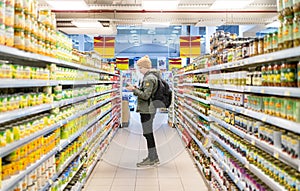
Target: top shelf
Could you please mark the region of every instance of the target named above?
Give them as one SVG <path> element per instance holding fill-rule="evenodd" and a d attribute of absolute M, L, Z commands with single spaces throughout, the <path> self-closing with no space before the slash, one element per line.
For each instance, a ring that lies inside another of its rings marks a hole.
<path fill-rule="evenodd" d="M 256 56 L 233 62 L 218 65 L 214 66 L 208 68 L 209 71 L 213 71 L 227 69 L 239 67 L 247 66 L 249 65 L 275 61 L 287 59 L 296 57 L 300 57 L 300 47 L 294 47 L 296 48 L 292 48 L 275 52 L 261 55 Z"/>
<path fill-rule="evenodd" d="M 27 52 L 10 47 L 6 46 L 0 45 L 0 55 L 6 57 L 8 57 L 16 59 L 25 60 L 29 61 L 40 62 L 40 61 L 50 63 L 54 63 L 60 66 L 62 66 L 74 68 L 82 70 L 87 71 L 102 73 L 113 75 L 118 75 L 113 73 L 112 73 L 94 68 L 77 64 L 61 60 L 54 58 L 33 53 Z"/>

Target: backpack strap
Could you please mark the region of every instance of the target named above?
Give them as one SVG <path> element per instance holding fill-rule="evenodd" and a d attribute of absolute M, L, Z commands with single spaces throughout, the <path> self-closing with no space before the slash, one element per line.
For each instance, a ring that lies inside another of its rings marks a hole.
<path fill-rule="evenodd" d="M 154 95 L 158 88 L 159 83 L 158 85 L 159 82 L 159 78 L 157 76 L 152 73 L 150 75 L 154 76 L 156 79 L 156 89 L 153 89 L 153 93 L 152 91 L 150 99 L 153 98 Z"/>

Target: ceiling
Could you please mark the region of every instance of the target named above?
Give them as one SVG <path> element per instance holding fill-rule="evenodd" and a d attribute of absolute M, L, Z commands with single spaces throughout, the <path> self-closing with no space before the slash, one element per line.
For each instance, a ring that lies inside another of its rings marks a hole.
<path fill-rule="evenodd" d="M 70 33 L 72 28 L 75 28 L 71 21 L 75 19 L 85 19 L 96 20 L 105 23 L 109 23 L 109 26 L 141 26 L 143 22 L 147 21 L 150 22 L 170 22 L 171 25 L 187 25 L 206 26 L 223 24 L 224 25 L 236 25 L 249 24 L 251 25 L 256 24 L 261 27 L 276 20 L 277 15 L 276 0 L 255 0 L 248 6 L 239 11 L 238 9 L 222 10 L 212 9 L 211 6 L 215 0 L 180 0 L 177 9 L 165 11 L 161 10 L 144 10 L 142 7 L 142 0 L 85 0 L 89 7 L 89 10 L 68 11 L 66 10 L 51 10 L 56 13 L 57 27 L 60 30 L 65 30 L 65 32 Z M 39 7 L 48 7 L 47 3 L 43 0 L 39 0 Z"/>

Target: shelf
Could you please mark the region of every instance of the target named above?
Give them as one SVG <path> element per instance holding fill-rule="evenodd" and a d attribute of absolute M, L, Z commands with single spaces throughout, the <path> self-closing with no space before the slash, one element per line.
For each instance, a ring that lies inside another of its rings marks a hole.
<path fill-rule="evenodd" d="M 211 137 L 221 145 L 222 145 L 223 149 L 224 148 L 232 155 L 243 164 L 246 165 L 248 164 L 248 161 L 243 157 L 235 151 L 225 143 L 217 137 L 214 133 L 210 133 Z"/>
<path fill-rule="evenodd" d="M 186 109 L 187 108 L 192 111 L 196 114 L 201 117 L 207 121 L 211 121 L 211 119 L 207 116 L 201 113 L 195 109 L 190 106 L 186 105 Z"/>
<path fill-rule="evenodd" d="M 198 125 L 194 122 L 187 116 L 183 113 L 182 112 L 183 117 L 196 129 L 205 137 L 208 135 L 204 133 L 203 130 L 198 127 Z"/>
<path fill-rule="evenodd" d="M 107 103 L 114 99 L 115 97 L 99 103 L 85 110 L 71 116 L 63 120 L 62 120 L 55 124 L 49 127 L 35 133 L 25 138 L 14 142 L 2 148 L 0 148 L 0 157 L 6 156 L 6 155 L 10 153 L 17 148 L 35 139 L 40 136 L 47 134 L 55 130 L 61 126 L 68 123 L 68 122 L 85 114 Z"/>
<path fill-rule="evenodd" d="M 258 177 L 271 188 L 274 190 L 278 190 L 285 191 L 286 189 L 280 185 L 273 179 L 272 179 L 267 175 L 255 166 L 251 164 L 243 157 L 231 148 L 217 137 L 213 134 L 212 133 L 212 137 L 224 148 L 237 159 L 243 164 L 244 164 L 246 168 L 250 170 L 252 173 Z"/>
<path fill-rule="evenodd" d="M 184 124 L 182 124 L 185 128 L 189 134 L 199 147 L 204 154 L 208 157 L 210 157 L 210 154 L 208 152 L 204 147 L 201 142 L 197 139 L 193 133 L 191 132 L 190 131 L 186 125 Z"/>
<path fill-rule="evenodd" d="M 210 104 L 210 101 L 208 100 L 204 100 L 206 99 L 199 98 L 195 96 L 187 94 L 184 94 L 185 97 L 188 97 L 193 99 L 202 103 L 209 104 Z"/>
<path fill-rule="evenodd" d="M 213 116 L 210 116 L 211 119 L 215 122 L 227 129 L 234 133 L 242 138 L 244 138 L 246 134 L 247 133 L 237 128 L 232 125 L 229 124 L 225 122 L 220 119 L 217 118 Z"/>
<path fill-rule="evenodd" d="M 300 98 L 300 88 L 282 87 L 278 87 L 258 86 L 246 86 L 245 88 L 245 92 L 256 93 L 266 94 L 273 95 L 281 96 L 294 97 Z"/>
<path fill-rule="evenodd" d="M 242 92 L 255 93 L 272 95 L 279 96 L 293 97 L 300 98 L 300 88 L 294 87 L 296 88 L 286 87 L 278 87 L 260 86 L 242 86 L 224 85 L 210 85 L 209 87 L 212 89 L 222 90 L 227 91 Z"/>
<path fill-rule="evenodd" d="M 271 178 L 254 165 L 250 164 L 249 166 L 249 170 L 261 180 L 273 190 L 278 191 L 288 191 L 282 186 L 281 186 L 278 182 Z"/>
<path fill-rule="evenodd" d="M 209 87 L 210 89 L 219 90 L 229 91 L 240 92 L 245 92 L 245 86 L 241 86 L 227 85 L 210 85 Z"/>
<path fill-rule="evenodd" d="M 52 80 L 43 80 L 25 79 L 0 79 L 0 88 L 12 88 L 29 87 L 35 87 L 52 86 L 56 86 L 58 85 L 58 81 Z"/>
<path fill-rule="evenodd" d="M 273 116 L 268 115 L 261 112 L 258 112 L 246 109 L 242 107 L 235 106 L 217 101 L 211 100 L 211 104 L 222 108 L 226 109 L 242 114 L 246 116 L 251 117 L 256 119 L 273 125 L 287 130 L 292 131 L 299 134 L 300 132 L 300 123 L 298 123 L 281 118 Z"/>
<path fill-rule="evenodd" d="M 209 71 L 213 71 L 225 69 L 240 67 L 247 66 L 254 64 L 264 63 L 269 62 L 273 62 L 275 61 L 287 59 L 300 56 L 300 47 L 295 47 L 297 48 L 292 48 L 275 52 L 261 55 L 256 56 L 248 58 L 242 60 L 224 64 L 222 64 L 214 66 L 208 68 Z"/>
<path fill-rule="evenodd" d="M 31 135 L 20 140 L 19 140 L 7 145 L 7 146 L 0 148 L 0 158 L 5 156 L 12 152 L 13 151 L 17 148 L 37 138 L 41 136 L 49 133 L 55 130 L 64 124 L 65 119 L 53 125 L 35 133 L 31 134 Z"/>
<path fill-rule="evenodd" d="M 17 175 L 13 176 L 8 180 L 3 181 L 2 183 L 2 187 L 1 191 L 7 191 L 12 190 L 15 185 L 24 178 L 25 178 L 25 176 L 29 174 L 39 166 L 51 157 L 57 152 L 57 149 L 53 149 L 52 151 L 45 155 L 39 160 L 35 163 L 26 168 L 27 169 L 21 172 Z"/>
<path fill-rule="evenodd" d="M 213 150 L 211 153 L 213 157 L 214 157 L 216 161 L 223 170 L 224 171 L 225 171 L 238 187 L 240 190 L 244 190 L 245 185 L 240 181 L 239 182 L 238 178 L 233 175 L 230 170 L 228 166 L 229 165 L 227 165 L 222 161 L 221 161 L 219 156 L 217 156 L 217 155 Z M 222 185 L 224 184 L 220 184 L 219 180 L 218 179 L 219 184 Z M 211 168 L 211 169 L 215 170 L 212 168 Z M 215 173 L 216 175 L 218 174 L 216 173 Z"/>
<path fill-rule="evenodd" d="M 208 68 L 202 68 L 204 69 L 200 69 L 189 71 L 184 73 L 185 75 L 190 74 L 204 73 L 206 73 L 210 71 L 210 69 Z"/>
<path fill-rule="evenodd" d="M 82 162 L 77 168 L 77 169 L 74 173 L 73 171 L 73 175 L 70 177 L 69 181 L 68 181 L 58 189 L 63 190 L 64 190 L 69 183 L 77 173 L 79 169 L 83 166 L 84 162 Z"/>
<path fill-rule="evenodd" d="M 207 87 L 208 89 L 209 85 L 210 84 L 204 83 L 183 83 L 184 86 L 194 86 L 203 87 Z"/>
<path fill-rule="evenodd" d="M 247 133 L 242 131 L 235 127 L 223 121 L 212 116 L 211 115 L 211 119 L 219 124 L 225 128 L 229 130 L 242 138 L 246 140 L 253 145 L 254 145 L 268 153 L 274 157 L 288 164 L 299 171 L 300 171 L 300 159 L 294 159 L 290 156 L 282 151 L 280 148 L 276 148 L 276 147 L 265 142 L 260 140 L 254 136 L 252 135 L 247 134 Z"/>
<path fill-rule="evenodd" d="M 102 92 L 97 93 L 93 93 L 87 96 L 82 96 L 65 100 L 57 101 L 50 104 L 44 104 L 36 106 L 34 106 L 22 109 L 16 110 L 0 113 L 0 124 L 3 123 L 20 118 L 31 115 L 39 113 L 52 109 L 56 107 L 61 107 L 66 105 L 76 103 L 85 100 L 85 99 L 97 96 L 115 91 L 118 89 L 112 89 L 114 90 L 110 90 Z"/>
<path fill-rule="evenodd" d="M 212 174 L 215 178 L 219 184 L 221 187 L 222 185 L 222 190 L 224 190 L 223 187 L 223 182 L 219 175 L 217 173 L 212 166 L 210 166 L 210 170 Z"/>

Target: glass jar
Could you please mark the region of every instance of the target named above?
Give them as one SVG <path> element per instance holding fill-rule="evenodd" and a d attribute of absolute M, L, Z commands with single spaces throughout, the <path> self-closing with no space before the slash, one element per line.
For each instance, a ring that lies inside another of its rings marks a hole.
<path fill-rule="evenodd" d="M 283 11 L 283 0 L 277 0 L 277 12 L 279 13 Z"/>
<path fill-rule="evenodd" d="M 249 56 L 249 47 L 250 49 L 249 44 L 250 46 L 249 41 L 247 41 L 243 43 L 242 48 L 242 58 L 248 58 Z"/>
<path fill-rule="evenodd" d="M 272 36 L 272 46 L 273 52 L 279 51 L 278 50 L 278 33 L 279 32 L 275 31 Z"/>
<path fill-rule="evenodd" d="M 276 62 L 275 65 L 273 67 L 273 72 L 274 76 L 273 81 L 274 86 L 281 86 L 281 78 L 280 67 Z"/>
<path fill-rule="evenodd" d="M 267 80 L 268 82 L 268 77 L 267 68 L 264 64 L 261 68 L 262 78 L 262 84 L 263 86 L 267 86 L 268 85 Z"/>
<path fill-rule="evenodd" d="M 252 56 L 254 56 L 258 55 L 258 49 L 259 39 L 257 38 L 255 38 L 253 42 L 252 52 Z"/>
<path fill-rule="evenodd" d="M 283 12 L 284 16 L 292 16 L 293 14 L 293 0 L 283 0 Z"/>
<path fill-rule="evenodd" d="M 297 80 L 298 82 L 298 86 L 300 89 L 300 62 L 298 62 L 297 69 L 298 73 L 297 77 L 299 79 Z"/>
<path fill-rule="evenodd" d="M 269 65 L 267 69 L 268 76 L 267 85 L 270 86 L 274 86 L 273 81 L 274 74 L 273 73 L 273 69 L 272 65 Z"/>
<path fill-rule="evenodd" d="M 292 48 L 293 46 L 293 16 L 287 16 L 286 18 L 285 16 L 283 27 L 283 48 L 285 49 Z"/>
<path fill-rule="evenodd" d="M 268 35 L 266 34 L 263 38 L 263 48 L 264 46 L 263 51 L 264 54 L 268 53 Z"/>
<path fill-rule="evenodd" d="M 278 19 L 280 23 L 278 30 L 278 50 L 282 50 L 284 49 L 283 46 L 283 41 L 284 43 L 283 38 L 283 33 L 284 23 L 283 25 L 284 18 L 283 14 L 279 14 Z"/>
<path fill-rule="evenodd" d="M 296 81 L 296 69 L 297 71 L 296 66 L 297 68 L 296 64 L 290 63 L 283 63 L 281 66 L 281 85 L 284 87 L 295 87 L 297 86 Z"/>
<path fill-rule="evenodd" d="M 295 13 L 295 15 L 293 21 L 293 46 L 296 47 L 300 46 L 300 29 L 299 31 L 300 23 L 300 13 L 299 12 Z"/>
<path fill-rule="evenodd" d="M 258 41 L 259 39 L 258 44 L 258 55 L 264 54 L 264 38 L 259 38 Z"/>
<path fill-rule="evenodd" d="M 273 48 L 272 44 L 273 34 L 271 33 L 270 32 L 267 36 L 267 53 L 269 53 L 273 52 Z"/>

